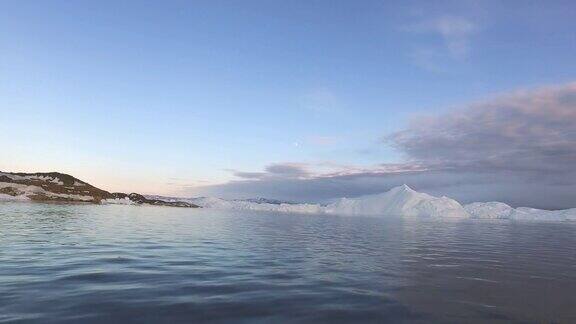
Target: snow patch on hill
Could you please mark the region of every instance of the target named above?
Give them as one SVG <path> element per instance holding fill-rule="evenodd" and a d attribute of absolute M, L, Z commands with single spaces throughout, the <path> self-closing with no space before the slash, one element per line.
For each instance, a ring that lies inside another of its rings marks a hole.
<path fill-rule="evenodd" d="M 137 205 L 137 204 L 129 199 L 129 197 L 124 197 L 126 198 L 115 198 L 103 199 L 101 200 L 101 204 L 108 205 Z"/>
<path fill-rule="evenodd" d="M 18 181 L 27 180 L 34 180 L 50 182 L 59 185 L 64 185 L 64 182 L 57 177 L 56 176 L 36 175 L 20 175 L 1 172 L 0 171 L 0 176 L 5 176 L 13 180 L 20 180 Z"/>
<path fill-rule="evenodd" d="M 0 201 L 28 201 L 31 200 L 27 197 L 23 195 L 14 196 L 0 193 Z"/>
<path fill-rule="evenodd" d="M 11 188 L 17 192 L 14 196 L 10 195 L 2 194 L 12 198 L 8 200 L 23 200 L 28 200 L 30 196 L 41 194 L 50 197 L 69 199 L 73 199 L 79 201 L 91 201 L 94 197 L 89 196 L 74 194 L 56 193 L 44 190 L 44 189 L 38 186 L 21 184 L 0 182 L 0 189 L 7 188 Z M 3 200 L 7 200 L 9 198 L 5 196 Z"/>

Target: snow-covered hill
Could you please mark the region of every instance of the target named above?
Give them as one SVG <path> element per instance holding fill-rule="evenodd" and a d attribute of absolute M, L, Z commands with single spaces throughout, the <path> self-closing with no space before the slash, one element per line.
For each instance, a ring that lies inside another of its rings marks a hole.
<path fill-rule="evenodd" d="M 110 204 L 134 204 L 138 205 L 142 204 L 155 205 L 178 207 L 199 207 L 189 203 L 165 201 L 157 199 L 149 199 L 136 193 L 127 194 L 123 193 L 112 193 L 95 187 L 70 175 L 56 172 L 44 173 L 18 173 L 0 172 L 0 200 L 29 200 L 47 202 L 97 203 Z"/>
<path fill-rule="evenodd" d="M 0 172 L 0 189 L 1 199 L 5 200 L 9 199 L 24 200 L 28 199 L 39 201 L 55 201 L 92 202 L 107 198 L 112 195 L 105 191 L 92 186 L 87 183 L 68 175 L 54 172 L 48 173 L 14 173 Z"/>

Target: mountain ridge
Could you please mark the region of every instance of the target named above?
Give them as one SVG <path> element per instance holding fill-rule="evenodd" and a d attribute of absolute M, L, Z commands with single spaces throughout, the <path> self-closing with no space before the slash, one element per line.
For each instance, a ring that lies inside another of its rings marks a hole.
<path fill-rule="evenodd" d="M 46 202 L 61 202 L 84 203 L 107 204 L 119 203 L 124 204 L 142 204 L 162 206 L 197 208 L 198 206 L 187 202 L 177 201 L 165 201 L 158 199 L 149 199 L 142 195 L 135 193 L 126 194 L 118 192 L 112 193 L 94 186 L 73 176 L 58 172 L 38 172 L 34 173 L 12 172 L 4 172 L 0 171 L 0 193 L 4 198 L 20 200 L 28 199 L 33 201 Z"/>

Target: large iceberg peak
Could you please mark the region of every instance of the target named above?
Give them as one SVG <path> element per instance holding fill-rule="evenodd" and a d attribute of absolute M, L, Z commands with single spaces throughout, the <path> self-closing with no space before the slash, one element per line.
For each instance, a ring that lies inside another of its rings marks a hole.
<path fill-rule="evenodd" d="M 394 187 L 387 192 L 392 193 L 418 193 L 418 192 L 414 190 L 409 186 L 406 184 L 402 184 L 404 185 Z"/>
<path fill-rule="evenodd" d="M 405 184 L 403 185 L 394 187 L 387 191 L 375 194 L 358 197 L 351 199 L 360 200 L 374 200 L 409 201 L 414 199 L 418 199 L 418 197 L 432 197 L 426 194 L 418 192 L 414 190 L 410 187 Z"/>
<path fill-rule="evenodd" d="M 414 190 L 409 186 L 406 184 L 404 184 L 398 187 L 395 188 L 399 188 L 403 190 L 403 191 L 414 192 L 416 191 Z"/>
<path fill-rule="evenodd" d="M 393 216 L 414 217 L 448 217 L 453 218 L 468 217 L 468 213 L 464 209 L 457 201 L 446 197 L 436 197 L 423 193 L 417 192 L 406 185 L 402 185 L 391 189 L 386 192 L 378 194 L 349 199 L 345 198 L 341 199 L 326 207 L 326 212 L 338 214 Z"/>

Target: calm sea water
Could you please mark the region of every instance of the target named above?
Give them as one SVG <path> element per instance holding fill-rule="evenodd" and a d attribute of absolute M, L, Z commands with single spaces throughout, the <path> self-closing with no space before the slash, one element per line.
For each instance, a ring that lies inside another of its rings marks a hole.
<path fill-rule="evenodd" d="M 0 202 L 0 322 L 63 323 L 191 323 L 199 322 L 270 323 L 322 322 L 327 323 L 499 323 L 576 323 L 576 225 L 565 223 L 518 223 L 503 221 L 405 221 L 396 219 L 252 213 L 152 207 L 32 204 Z"/>

